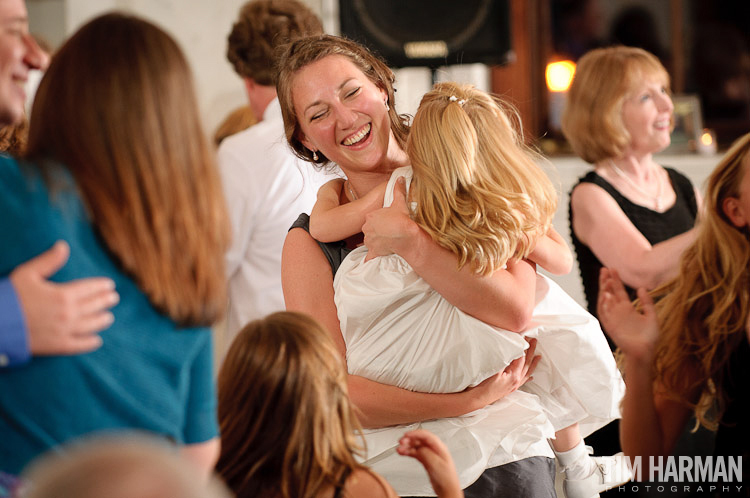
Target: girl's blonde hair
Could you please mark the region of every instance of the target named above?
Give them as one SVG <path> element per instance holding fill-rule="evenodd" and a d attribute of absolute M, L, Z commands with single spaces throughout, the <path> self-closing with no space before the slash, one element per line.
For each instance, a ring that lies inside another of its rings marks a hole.
<path fill-rule="evenodd" d="M 219 397 L 218 410 L 221 438 L 221 454 L 216 469 L 238 497 L 275 496 L 286 498 L 312 498 L 329 488 L 339 485 L 348 474 L 363 467 L 356 462 L 354 455 L 360 452 L 355 433 L 359 428 L 347 395 L 347 377 L 341 356 L 324 328 L 309 316 L 294 312 L 279 312 L 248 324 L 234 341 L 219 373 L 218 384 Z"/>
<path fill-rule="evenodd" d="M 96 228 L 115 259 L 133 278 L 154 307 L 181 325 L 209 325 L 225 312 L 226 285 L 222 258 L 229 241 L 229 228 L 223 194 L 213 153 L 203 131 L 189 65 L 175 41 L 159 27 L 133 16 L 114 13 L 101 16 L 87 23 L 57 51 L 37 91 L 31 115 L 27 155 L 44 169 L 64 167 L 72 173 Z"/>
<path fill-rule="evenodd" d="M 656 307 L 662 332 L 657 346 L 655 362 L 656 377 L 666 392 L 678 400 L 693 405 L 698 422 L 709 428 L 715 428 L 726 406 L 726 396 L 724 388 L 727 362 L 744 337 L 750 303 L 750 245 L 747 227 L 736 228 L 724 213 L 723 204 L 728 197 L 739 198 L 739 187 L 744 175 L 750 174 L 750 133 L 737 140 L 712 173 L 708 181 L 704 212 L 699 222 L 696 240 L 683 254 L 678 277 L 652 292 L 658 300 Z M 696 392 L 700 393 L 698 402 L 694 404 L 690 400 Z M 719 410 L 712 410 L 717 403 Z"/>
<path fill-rule="evenodd" d="M 207 482 L 195 470 L 192 464 L 183 458 L 176 447 L 149 434 L 133 433 L 119 433 L 115 435 L 97 435 L 85 437 L 66 444 L 61 448 L 48 452 L 35 460 L 25 469 L 21 480 L 30 483 L 19 496 L 26 498 L 163 498 L 230 498 L 229 491 L 213 474 Z"/>
<path fill-rule="evenodd" d="M 476 273 L 490 274 L 504 265 L 508 260 L 527 257 L 537 238 L 548 231 L 556 208 L 557 194 L 548 177 L 535 161 L 535 157 L 525 145 L 519 131 L 517 114 L 504 102 L 466 84 L 439 83 L 423 97 L 412 124 L 406 148 L 415 174 L 409 198 L 416 203 L 415 220 L 437 243 L 458 255 L 460 268 L 468 262 Z"/>

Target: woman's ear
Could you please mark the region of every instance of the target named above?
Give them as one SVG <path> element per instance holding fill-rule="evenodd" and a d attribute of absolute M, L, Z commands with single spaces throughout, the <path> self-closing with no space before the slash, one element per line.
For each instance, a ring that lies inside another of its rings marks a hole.
<path fill-rule="evenodd" d="M 297 135 L 299 142 L 311 151 L 316 151 L 317 149 L 308 139 L 305 134 L 300 131 L 299 131 Z"/>
<path fill-rule="evenodd" d="M 723 200 L 722 205 L 723 212 L 729 219 L 736 228 L 741 228 L 748 226 L 748 218 L 738 198 L 733 197 L 728 197 Z"/>

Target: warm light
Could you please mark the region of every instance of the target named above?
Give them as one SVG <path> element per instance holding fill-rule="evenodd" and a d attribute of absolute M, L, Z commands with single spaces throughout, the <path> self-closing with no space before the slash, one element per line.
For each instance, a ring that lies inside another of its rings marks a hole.
<path fill-rule="evenodd" d="M 704 146 L 709 146 L 713 144 L 713 137 L 711 133 L 707 131 L 705 131 L 701 134 L 700 138 L 701 142 Z"/>
<path fill-rule="evenodd" d="M 546 81 L 548 89 L 552 92 L 562 92 L 567 91 L 571 84 L 575 71 L 575 63 L 567 60 L 548 63 L 545 73 Z"/>

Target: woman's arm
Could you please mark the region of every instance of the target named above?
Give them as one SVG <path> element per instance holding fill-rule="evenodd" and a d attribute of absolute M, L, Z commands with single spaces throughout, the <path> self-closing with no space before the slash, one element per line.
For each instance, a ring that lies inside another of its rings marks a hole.
<path fill-rule="evenodd" d="M 670 454 L 691 413 L 690 407 L 666 397 L 659 389 L 659 381 L 653 375 L 654 353 L 659 332 L 657 320 L 652 301 L 648 293 L 642 288 L 637 289 L 643 308 L 643 313 L 638 312 L 632 304 L 616 271 L 604 268 L 601 273 L 598 312 L 603 327 L 625 355 L 625 369 L 626 391 L 623 403 L 620 431 L 621 443 L 624 453 L 629 456 L 640 456 L 644 471 L 648 471 L 648 457 Z"/>
<path fill-rule="evenodd" d="M 348 381 L 350 398 L 357 408 L 360 421 L 364 427 L 375 427 L 411 423 L 424 420 L 457 416 L 479 409 L 499 399 L 521 386 L 531 375 L 538 359 L 534 354 L 534 347 L 529 347 L 526 355 L 511 363 L 506 370 L 486 380 L 479 385 L 459 393 L 441 394 L 419 393 L 372 381 L 362 377 L 350 375 Z M 282 284 L 287 310 L 306 313 L 318 320 L 330 333 L 344 359 L 346 350 L 334 304 L 333 276 L 330 265 L 314 239 L 304 229 L 292 229 L 287 236 L 282 253 Z"/>
<path fill-rule="evenodd" d="M 322 186 L 319 190 L 316 202 L 310 214 L 310 234 L 316 239 L 322 242 L 333 242 L 345 239 L 361 232 L 365 219 L 366 214 L 382 206 L 386 183 L 382 184 L 369 192 L 360 199 L 341 204 L 342 190 L 344 183 L 344 179 L 334 179 Z"/>
<path fill-rule="evenodd" d="M 573 256 L 570 248 L 560 234 L 552 226 L 544 236 L 539 238 L 533 251 L 527 258 L 553 275 L 566 275 L 571 271 L 573 264 Z"/>
<path fill-rule="evenodd" d="M 534 265 L 528 261 L 509 262 L 506 270 L 499 270 L 489 276 L 478 275 L 467 264 L 459 270 L 457 256 L 439 245 L 408 216 L 403 180 L 399 179 L 394 192 L 394 201 L 390 207 L 376 210 L 369 214 L 363 229 L 365 237 L 364 242 L 368 249 L 367 259 L 393 253 L 400 255 L 410 264 L 417 274 L 454 306 L 482 321 L 498 327 L 514 331 L 524 330 L 530 321 L 534 306 L 536 277 Z"/>
<path fill-rule="evenodd" d="M 652 289 L 676 275 L 680 258 L 684 250 L 695 240 L 695 228 L 684 233 L 652 246 L 645 237 L 630 221 L 613 198 L 600 187 L 594 184 L 584 183 L 577 186 L 571 194 L 571 224 L 577 237 L 588 246 L 605 267 L 613 268 L 617 270 L 623 282 L 634 288 L 642 287 Z"/>

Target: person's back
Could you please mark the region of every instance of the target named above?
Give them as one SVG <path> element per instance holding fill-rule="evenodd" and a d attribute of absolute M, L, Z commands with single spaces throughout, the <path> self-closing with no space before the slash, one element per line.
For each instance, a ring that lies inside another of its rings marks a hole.
<path fill-rule="evenodd" d="M 219 147 L 218 156 L 224 188 L 233 228 L 233 241 L 226 257 L 230 300 L 226 327 L 228 334 L 223 345 L 216 345 L 225 350 L 236 332 L 247 322 L 271 312 L 285 309 L 280 284 L 281 249 L 288 229 L 299 214 L 310 210 L 315 200 L 315 193 L 325 177 L 294 157 L 287 147 L 278 101 L 273 100 L 266 109 L 262 120 L 248 129 L 226 138 Z"/>
<path fill-rule="evenodd" d="M 16 475 L 36 454 L 87 433 L 135 428 L 149 431 L 173 441 L 205 470 L 211 466 L 218 443 L 212 371 L 211 325 L 224 309 L 223 253 L 228 239 L 226 215 L 212 152 L 200 129 L 197 104 L 187 63 L 176 43 L 162 30 L 146 21 L 120 14 L 108 14 L 90 21 L 62 46 L 41 83 L 32 113 L 27 162 L 20 164 L 6 158 L 0 169 L 4 233 L 14 234 L 14 241 L 0 249 L 0 274 L 5 274 L 21 261 L 46 249 L 57 239 L 67 239 L 72 250 L 70 261 L 55 276 L 56 281 L 105 274 L 121 288 L 122 302 L 112 310 L 116 318 L 100 349 L 87 355 L 35 358 L 22 367 L 0 370 L 2 448 L 0 452 L 0 470 Z M 97 73 L 79 81 L 83 68 Z"/>
<path fill-rule="evenodd" d="M 286 233 L 300 212 L 309 212 L 315 200 L 315 192 L 327 177 L 296 158 L 286 144 L 283 122 L 275 88 L 277 73 L 275 65 L 278 46 L 295 39 L 323 33 L 322 23 L 309 7 L 296 0 L 251 0 L 244 5 L 228 37 L 227 57 L 245 84 L 249 105 L 259 122 L 250 128 L 225 139 L 219 149 L 218 156 L 225 193 L 232 223 L 233 241 L 226 258 L 230 301 L 225 335 L 217 345 L 222 354 L 241 327 L 248 321 L 285 308 L 281 284 L 281 252 Z"/>

